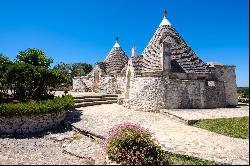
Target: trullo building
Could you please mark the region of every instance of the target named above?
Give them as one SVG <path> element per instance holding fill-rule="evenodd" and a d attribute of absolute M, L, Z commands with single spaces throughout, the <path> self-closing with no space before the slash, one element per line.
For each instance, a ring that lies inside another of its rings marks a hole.
<path fill-rule="evenodd" d="M 120 94 L 120 103 L 129 108 L 144 110 L 153 110 L 183 108 L 213 108 L 235 106 L 238 104 L 237 97 L 237 91 L 235 70 L 235 66 L 225 65 L 219 63 L 211 62 L 206 63 L 199 58 L 191 48 L 178 33 L 166 17 L 167 13 L 164 10 L 164 17 L 159 26 L 141 55 L 137 55 L 135 47 L 132 47 L 132 56 L 128 59 L 126 55 L 118 43 L 118 38 L 116 43 L 107 57 L 103 62 L 97 63 L 91 74 L 83 79 L 86 85 L 93 91 L 101 93 L 116 93 Z M 79 78 L 74 81 L 79 81 Z"/>

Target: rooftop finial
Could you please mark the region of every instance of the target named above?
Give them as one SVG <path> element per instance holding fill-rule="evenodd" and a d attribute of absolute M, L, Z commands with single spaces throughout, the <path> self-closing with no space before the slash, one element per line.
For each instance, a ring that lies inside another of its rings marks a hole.
<path fill-rule="evenodd" d="M 167 13 L 166 8 L 165 10 L 164 8 L 163 15 L 165 19 L 167 15 Z"/>
<path fill-rule="evenodd" d="M 118 36 L 116 36 L 116 42 L 114 46 L 112 47 L 120 47 L 120 45 L 118 43 Z"/>
<path fill-rule="evenodd" d="M 166 25 L 171 26 L 171 23 L 167 20 L 166 15 L 167 17 L 167 13 L 166 9 L 164 9 L 163 14 L 164 17 L 160 25 L 161 26 L 165 26 Z"/>
<path fill-rule="evenodd" d="M 118 36 L 116 36 L 116 43 L 118 43 Z"/>

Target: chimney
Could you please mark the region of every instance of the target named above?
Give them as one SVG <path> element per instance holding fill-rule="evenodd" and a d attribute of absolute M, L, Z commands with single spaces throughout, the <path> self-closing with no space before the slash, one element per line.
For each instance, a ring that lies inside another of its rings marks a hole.
<path fill-rule="evenodd" d="M 137 56 L 136 53 L 136 46 L 133 45 L 132 48 L 132 52 L 131 56 L 132 58 Z"/>
<path fill-rule="evenodd" d="M 170 47 L 171 45 L 167 43 L 162 43 L 161 52 L 161 58 L 162 70 L 165 72 L 170 72 L 171 70 L 171 54 Z"/>

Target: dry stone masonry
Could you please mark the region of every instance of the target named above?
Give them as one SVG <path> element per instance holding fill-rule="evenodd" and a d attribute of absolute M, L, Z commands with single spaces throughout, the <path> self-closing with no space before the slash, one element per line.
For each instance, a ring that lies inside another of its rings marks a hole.
<path fill-rule="evenodd" d="M 163 109 L 210 108 L 216 108 L 232 106 L 237 106 L 237 90 L 235 70 L 235 66 L 230 66 L 212 62 L 206 63 L 202 61 L 181 37 L 166 17 L 166 12 L 164 12 L 164 18 L 151 39 L 149 43 L 141 55 L 137 55 L 135 46 L 132 47 L 132 55 L 129 59 L 118 43 L 118 38 L 106 59 L 102 62 L 97 63 L 90 75 L 83 78 L 81 83 L 75 84 L 74 90 L 84 89 L 89 89 L 95 92 L 113 94 L 113 93 L 120 94 L 119 103 L 123 104 L 124 107 L 149 111 L 157 111 Z M 78 82 L 80 81 L 77 77 L 74 81 Z"/>
<path fill-rule="evenodd" d="M 65 119 L 66 113 L 64 112 L 60 113 L 50 113 L 42 115 L 21 116 L 9 117 L 0 117 L 0 134 L 21 134 L 34 133 L 44 131 L 48 129 L 50 129 L 57 126 L 61 122 Z"/>

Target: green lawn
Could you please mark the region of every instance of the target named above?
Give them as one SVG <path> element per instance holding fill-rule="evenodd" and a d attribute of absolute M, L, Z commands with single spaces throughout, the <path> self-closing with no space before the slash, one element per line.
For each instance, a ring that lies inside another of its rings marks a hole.
<path fill-rule="evenodd" d="M 222 165 L 222 164 L 214 162 L 214 161 L 203 160 L 195 157 L 193 157 L 182 155 L 169 153 L 169 164 L 172 165 Z"/>
<path fill-rule="evenodd" d="M 196 122 L 198 123 L 193 124 L 193 126 L 201 128 L 214 132 L 225 135 L 230 136 L 235 138 L 239 138 L 248 139 L 249 137 L 249 117 L 244 117 L 240 118 L 231 118 L 221 119 L 207 120 L 203 120 Z"/>

